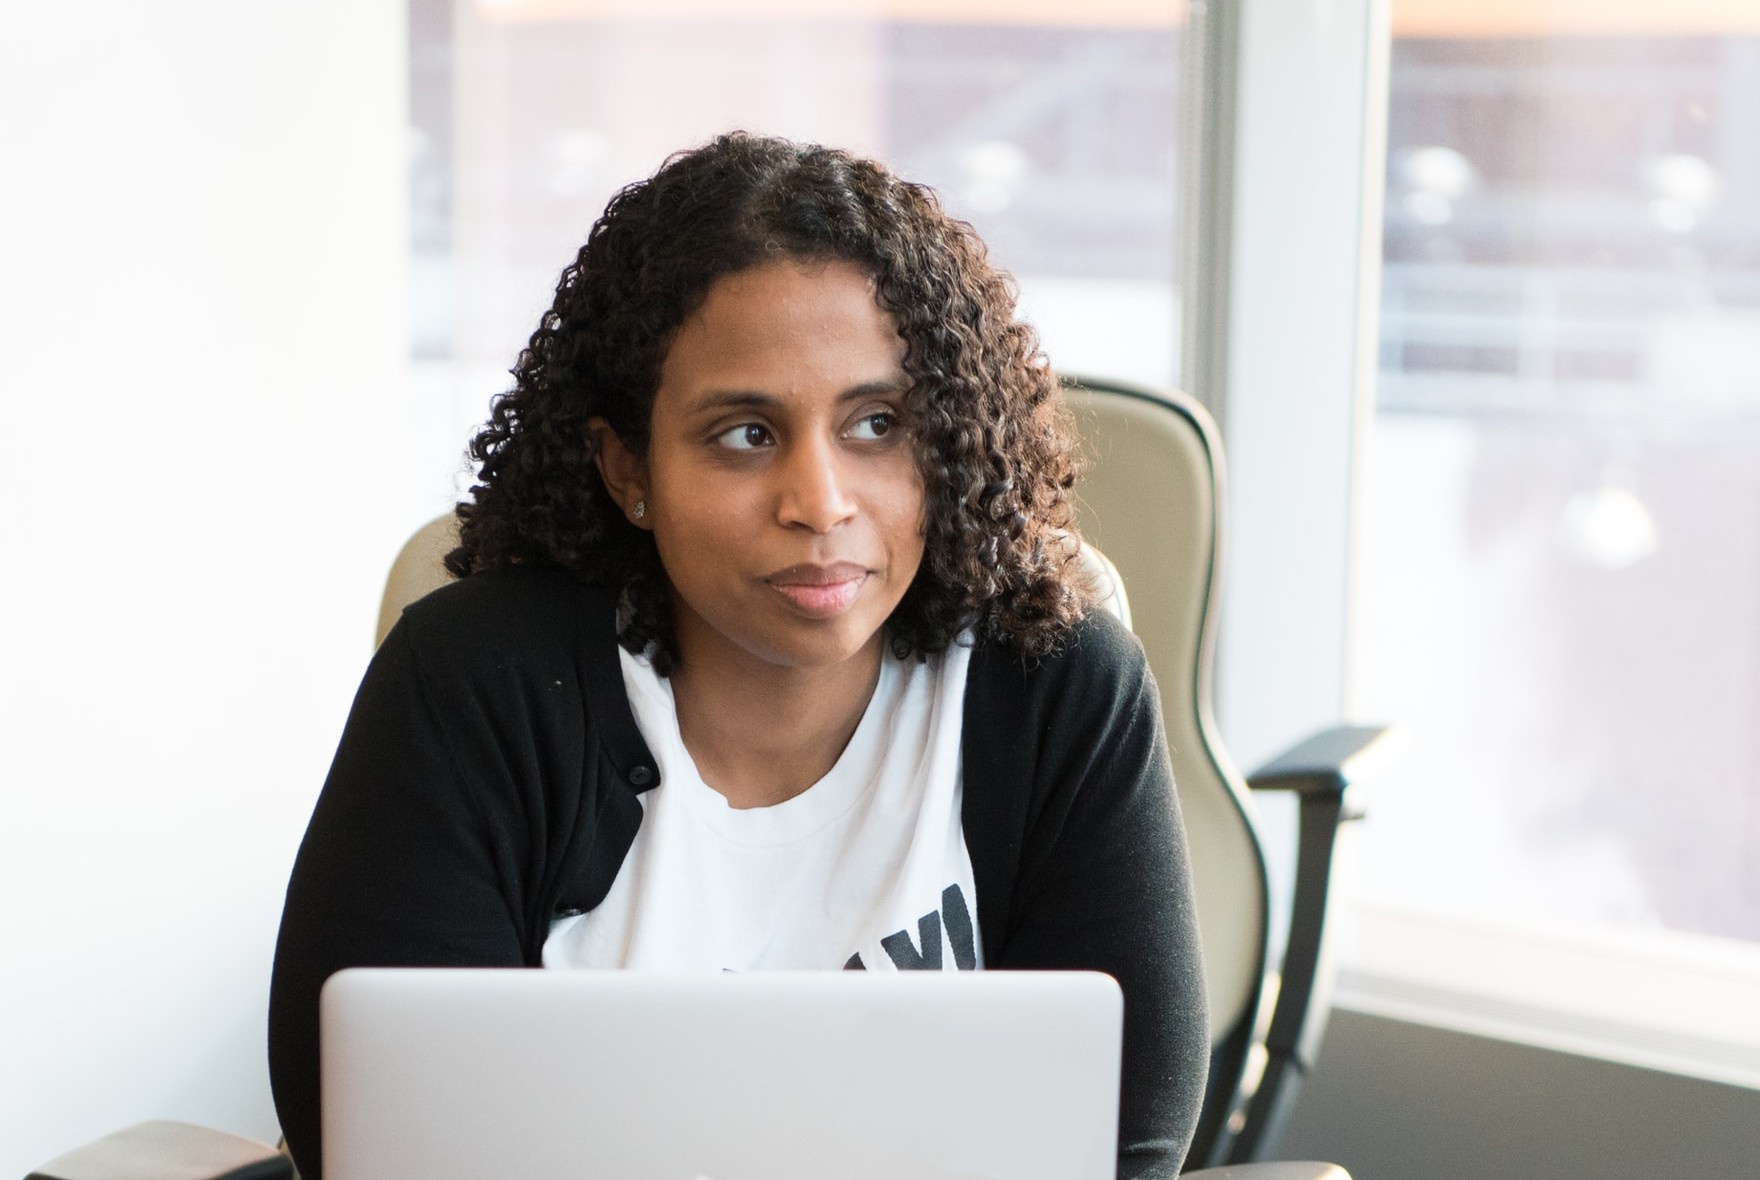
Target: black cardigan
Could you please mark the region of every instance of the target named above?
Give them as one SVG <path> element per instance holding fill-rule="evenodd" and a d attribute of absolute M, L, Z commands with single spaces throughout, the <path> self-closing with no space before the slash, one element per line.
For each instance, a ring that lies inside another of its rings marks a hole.
<path fill-rule="evenodd" d="M 368 668 L 293 869 L 279 935 L 270 1000 L 269 1053 L 273 1093 L 285 1134 L 305 1180 L 320 1180 L 316 998 L 324 979 L 347 965 L 537 966 L 552 919 L 593 907 L 606 895 L 642 817 L 637 794 L 659 783 L 625 695 L 616 653 L 614 596 L 555 571 L 525 569 L 477 575 L 449 585 L 409 607 Z M 995 969 L 1095 969 L 1116 977 L 1126 999 L 1118 1176 L 1173 1176 L 1184 1158 L 1203 1095 L 1208 1052 L 1202 973 L 1187 859 L 1154 686 L 1137 639 L 1102 612 L 1093 612 L 1055 655 L 1028 665 L 1002 644 L 973 651 L 962 718 L 963 830 L 973 866 L 985 965 Z"/>

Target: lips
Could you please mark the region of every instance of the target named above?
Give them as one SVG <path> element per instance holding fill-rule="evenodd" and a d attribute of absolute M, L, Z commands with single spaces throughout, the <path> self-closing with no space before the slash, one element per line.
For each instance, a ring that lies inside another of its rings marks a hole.
<path fill-rule="evenodd" d="M 773 573 L 764 580 L 782 599 L 800 613 L 810 618 L 827 619 L 841 615 L 853 606 L 869 573 L 866 567 L 848 561 L 824 564 L 802 563 Z"/>

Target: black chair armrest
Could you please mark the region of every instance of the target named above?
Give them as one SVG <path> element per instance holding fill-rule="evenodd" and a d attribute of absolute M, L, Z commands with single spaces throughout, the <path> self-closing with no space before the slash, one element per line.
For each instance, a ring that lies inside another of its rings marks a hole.
<path fill-rule="evenodd" d="M 1328 973 L 1322 971 L 1326 910 L 1331 881 L 1337 832 L 1340 823 L 1361 817 L 1351 804 L 1349 788 L 1369 751 L 1390 731 L 1384 726 L 1339 726 L 1316 733 L 1280 755 L 1247 779 L 1252 790 L 1289 792 L 1297 796 L 1299 829 L 1295 877 L 1285 949 L 1265 1044 L 1267 1056 L 1261 1080 L 1248 1107 L 1241 1132 L 1230 1149 L 1229 1159 L 1242 1162 L 1256 1159 L 1261 1145 L 1275 1143 L 1290 1111 L 1298 1085 L 1313 1064 L 1330 1004 Z"/>
<path fill-rule="evenodd" d="M 1338 726 L 1313 734 L 1268 763 L 1248 778 L 1249 786 L 1255 790 L 1291 791 L 1304 800 L 1312 797 L 1331 798 L 1343 803 L 1349 785 L 1358 772 L 1363 761 L 1391 730 L 1385 726 Z"/>
<path fill-rule="evenodd" d="M 267 1145 L 242 1137 L 190 1124 L 163 1120 L 139 1123 L 106 1136 L 60 1156 L 32 1172 L 25 1180 L 293 1180 L 295 1173 L 291 1160 Z"/>

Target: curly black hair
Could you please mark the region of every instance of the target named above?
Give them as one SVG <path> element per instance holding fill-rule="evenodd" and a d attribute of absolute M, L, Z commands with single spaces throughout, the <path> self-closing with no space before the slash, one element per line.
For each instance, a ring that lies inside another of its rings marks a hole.
<path fill-rule="evenodd" d="M 666 576 L 651 535 L 629 523 L 598 475 L 589 420 L 601 416 L 632 451 L 645 455 L 661 365 L 673 338 L 719 278 L 771 261 L 844 261 L 866 269 L 906 345 L 904 417 L 925 488 L 925 559 L 888 624 L 889 642 L 900 657 L 940 652 L 964 629 L 1009 642 L 1027 659 L 1052 651 L 1084 609 L 1070 491 L 1077 474 L 1074 433 L 1057 384 L 1030 326 L 1016 319 L 1013 281 L 992 267 L 973 227 L 946 214 L 930 188 L 899 180 L 876 162 L 824 147 L 735 132 L 669 158 L 652 178 L 629 185 L 614 197 L 558 283 L 554 300 L 514 367 L 515 388 L 494 401 L 489 421 L 469 445 L 481 479 L 458 509 L 461 542 L 444 560 L 457 577 L 511 565 L 560 566 L 583 580 L 622 589 L 629 615 L 619 640 L 633 652 L 650 651 L 662 673 L 676 662 Z"/>

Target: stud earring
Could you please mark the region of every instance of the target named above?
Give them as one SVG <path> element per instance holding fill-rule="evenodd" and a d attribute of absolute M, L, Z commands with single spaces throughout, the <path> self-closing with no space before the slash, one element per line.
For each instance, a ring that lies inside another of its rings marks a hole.
<path fill-rule="evenodd" d="M 646 513 L 646 507 L 645 500 L 638 500 L 632 510 L 632 518 L 639 520 L 645 517 Z"/>

